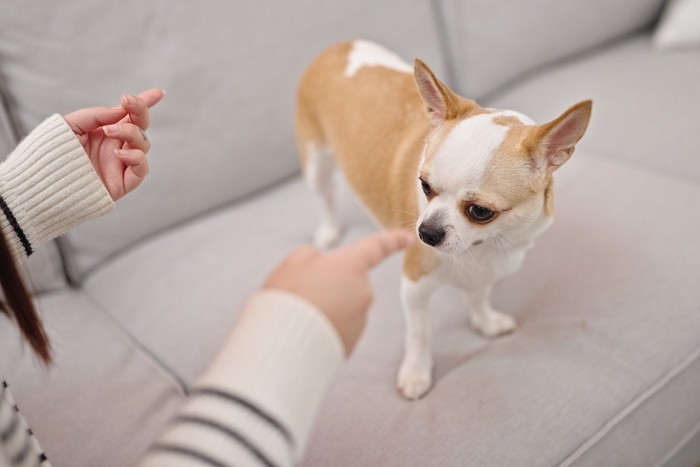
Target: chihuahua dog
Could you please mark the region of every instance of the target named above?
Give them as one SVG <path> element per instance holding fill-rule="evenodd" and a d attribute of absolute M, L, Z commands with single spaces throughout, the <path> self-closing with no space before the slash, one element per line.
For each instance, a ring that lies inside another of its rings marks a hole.
<path fill-rule="evenodd" d="M 425 395 L 432 385 L 432 361 L 427 313 L 429 296 L 440 286 L 448 283 L 463 291 L 472 326 L 483 336 L 493 337 L 512 332 L 516 327 L 515 318 L 492 307 L 489 296 L 495 282 L 518 269 L 535 238 L 552 223 L 552 173 L 570 158 L 590 119 L 592 104 L 589 100 L 575 104 L 551 122 L 539 126 L 519 112 L 486 108 L 453 92 L 419 59 L 412 67 L 393 52 L 371 42 L 361 40 L 333 45 L 312 62 L 299 84 L 296 114 L 296 135 L 305 178 L 320 200 L 322 218 L 313 238 L 317 248 L 333 247 L 342 231 L 334 210 L 332 175 L 338 165 L 353 191 L 381 227 L 413 229 L 420 240 L 405 251 L 400 295 L 406 322 L 405 353 L 398 374 L 398 390 L 411 401 Z"/>

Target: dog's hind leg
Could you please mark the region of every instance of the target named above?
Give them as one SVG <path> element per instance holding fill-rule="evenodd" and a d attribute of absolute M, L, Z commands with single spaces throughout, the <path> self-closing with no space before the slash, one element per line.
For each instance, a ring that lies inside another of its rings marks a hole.
<path fill-rule="evenodd" d="M 320 221 L 314 235 L 313 242 L 318 249 L 327 249 L 333 247 L 338 241 L 341 235 L 342 229 L 336 215 L 333 177 L 335 170 L 335 161 L 330 149 L 316 143 L 308 142 L 306 150 L 306 159 L 304 175 L 309 185 L 319 200 L 320 214 Z"/>
<path fill-rule="evenodd" d="M 313 240 L 314 246 L 320 249 L 327 249 L 332 247 L 336 244 L 340 237 L 342 229 L 337 217 L 335 208 L 333 176 L 336 163 L 331 150 L 325 140 L 324 132 L 313 110 L 313 94 L 308 90 L 313 89 L 302 82 L 298 96 L 295 124 L 297 146 L 303 169 L 304 177 L 311 189 L 318 199 L 320 210 L 320 220 L 315 232 Z"/>

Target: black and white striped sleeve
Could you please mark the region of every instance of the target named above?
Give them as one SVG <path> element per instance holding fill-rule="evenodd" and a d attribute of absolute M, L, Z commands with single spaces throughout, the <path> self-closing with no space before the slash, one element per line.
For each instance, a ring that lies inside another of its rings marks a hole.
<path fill-rule="evenodd" d="M 265 291 L 254 296 L 249 302 L 223 349 L 193 391 L 188 401 L 165 432 L 151 448 L 143 462 L 144 467 L 168 466 L 173 467 L 187 466 L 284 467 L 298 464 L 319 407 L 343 360 L 343 348 L 339 337 L 329 321 L 315 307 L 295 295 L 277 291 Z"/>

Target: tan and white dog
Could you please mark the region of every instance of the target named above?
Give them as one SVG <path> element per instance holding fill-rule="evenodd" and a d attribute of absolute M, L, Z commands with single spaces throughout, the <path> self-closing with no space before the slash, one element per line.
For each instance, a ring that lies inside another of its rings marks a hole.
<path fill-rule="evenodd" d="M 552 121 L 541 126 L 516 111 L 483 108 L 471 100 L 460 97 L 439 81 L 423 62 L 416 60 L 413 68 L 394 53 L 365 40 L 332 45 L 312 63 L 301 80 L 298 92 L 296 134 L 305 176 L 321 201 L 321 220 L 313 238 L 317 247 L 328 248 L 338 240 L 341 230 L 333 205 L 332 174 L 337 164 L 353 190 L 380 226 L 415 230 L 420 240 L 405 252 L 401 293 L 406 322 L 405 355 L 398 374 L 398 388 L 405 397 L 417 400 L 432 386 L 432 360 L 427 312 L 429 296 L 441 285 L 451 284 L 464 292 L 472 326 L 484 336 L 493 337 L 515 330 L 516 319 L 491 307 L 490 294 L 495 282 L 518 269 L 535 238 L 550 225 L 552 217 L 552 173 L 569 159 L 589 123 L 592 101 L 579 102 Z"/>

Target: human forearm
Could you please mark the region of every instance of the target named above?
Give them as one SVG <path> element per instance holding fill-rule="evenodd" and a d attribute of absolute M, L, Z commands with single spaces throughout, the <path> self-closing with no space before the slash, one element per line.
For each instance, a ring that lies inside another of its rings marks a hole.
<path fill-rule="evenodd" d="M 56 114 L 48 118 L 27 136 L 0 166 L 0 190 L 2 213 L 0 217 L 0 226 L 10 246 L 16 261 L 22 260 L 42 244 L 66 232 L 83 221 L 104 214 L 113 208 L 114 202 L 100 180 L 83 148 L 71 129 L 60 115 Z"/>
<path fill-rule="evenodd" d="M 220 353 L 195 387 L 190 398 L 169 428 L 158 441 L 144 461 L 143 466 L 176 466 L 201 465 L 195 458 L 203 456 L 225 465 L 268 465 L 282 466 L 298 464 L 314 420 L 325 394 L 343 360 L 344 352 L 340 338 L 328 319 L 311 304 L 292 294 L 276 291 L 264 291 L 252 297 Z"/>

